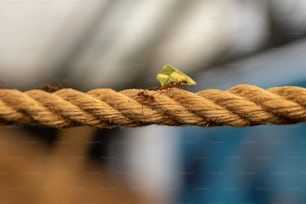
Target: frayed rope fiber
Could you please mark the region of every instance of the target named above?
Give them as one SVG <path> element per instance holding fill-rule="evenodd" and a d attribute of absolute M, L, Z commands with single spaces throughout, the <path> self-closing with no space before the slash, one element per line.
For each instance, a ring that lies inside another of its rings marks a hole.
<path fill-rule="evenodd" d="M 32 90 L 24 92 L 12 89 L 0 89 L 0 125 L 6 125 L 19 124 L 48 126 L 60 128 L 85 125 L 96 127 L 135 127 L 149 125 L 153 124 L 175 126 L 189 125 L 205 127 L 216 126 L 227 126 L 240 127 L 264 124 L 290 124 L 302 122 L 306 122 L 306 89 L 301 87 L 287 86 L 270 88 L 265 90 L 255 86 L 249 85 L 239 85 L 224 91 L 209 89 L 194 93 L 184 90 L 175 88 L 171 88 L 163 90 L 129 89 L 117 92 L 111 89 L 98 89 L 92 90 L 86 93 L 71 89 L 62 89 L 53 93 L 49 93 L 42 90 Z"/>

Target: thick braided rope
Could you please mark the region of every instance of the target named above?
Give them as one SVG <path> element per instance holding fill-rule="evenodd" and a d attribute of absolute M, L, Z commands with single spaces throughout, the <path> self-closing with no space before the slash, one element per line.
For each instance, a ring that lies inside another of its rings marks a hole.
<path fill-rule="evenodd" d="M 194 93 L 180 89 L 173 88 L 153 91 L 152 90 L 130 89 L 117 92 L 111 89 L 96 89 L 85 93 L 71 89 L 62 89 L 53 93 L 49 93 L 42 90 L 32 90 L 25 92 L 9 89 L 0 89 L 0 125 L 18 124 L 41 125 L 55 127 L 67 127 L 84 125 L 98 127 L 113 127 L 118 126 L 133 127 L 154 124 L 174 126 L 191 125 L 206 127 L 213 126 L 232 126 L 237 127 L 250 126 L 262 124 L 289 124 L 301 122 L 306 122 L 306 89 L 300 87 L 288 86 L 271 88 L 266 90 L 250 85 L 238 85 L 226 91 L 215 90 L 211 89 Z"/>

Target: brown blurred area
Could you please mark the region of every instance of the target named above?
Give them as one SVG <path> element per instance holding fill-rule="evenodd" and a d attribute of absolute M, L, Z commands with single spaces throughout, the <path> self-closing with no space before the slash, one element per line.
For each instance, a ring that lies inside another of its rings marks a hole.
<path fill-rule="evenodd" d="M 132 190 L 126 181 L 115 173 L 110 171 L 105 167 L 89 161 L 87 157 L 87 152 L 92 135 L 93 129 L 86 127 L 60 130 L 59 139 L 52 145 L 47 145 L 33 137 L 32 135 L 21 128 L 8 128 L 2 127 L 0 130 L 0 203 L 45 203 L 49 204 L 54 203 L 131 203 L 135 204 L 150 203 L 146 197 Z"/>

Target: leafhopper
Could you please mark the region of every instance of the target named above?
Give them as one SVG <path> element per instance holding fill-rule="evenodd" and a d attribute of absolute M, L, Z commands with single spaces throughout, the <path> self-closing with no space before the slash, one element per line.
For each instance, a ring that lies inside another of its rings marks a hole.
<path fill-rule="evenodd" d="M 179 70 L 173 66 L 167 63 L 157 75 L 156 77 L 159 82 L 160 82 L 161 86 L 162 89 L 174 87 L 179 87 L 185 85 L 194 85 L 197 83 L 187 75 Z"/>

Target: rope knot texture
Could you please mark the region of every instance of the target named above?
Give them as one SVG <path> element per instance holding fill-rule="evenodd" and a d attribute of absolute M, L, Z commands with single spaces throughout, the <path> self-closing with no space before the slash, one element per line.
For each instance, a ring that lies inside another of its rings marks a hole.
<path fill-rule="evenodd" d="M 97 89 L 91 90 L 86 93 L 71 89 L 61 89 L 53 93 L 49 93 L 42 90 L 31 90 L 24 92 L 12 89 L 0 89 L 0 124 L 4 125 L 19 124 L 48 126 L 62 128 L 75 126 L 112 127 L 120 126 L 125 127 L 135 127 L 149 125 L 153 124 L 174 126 L 191 125 L 204 127 L 219 126 L 229 126 L 238 127 L 251 126 L 263 124 L 291 124 L 306 121 L 306 89 L 301 87 L 287 86 L 270 88 L 265 90 L 256 86 L 243 84 L 235 86 L 225 91 L 209 89 L 194 93 L 182 89 L 172 88 L 161 90 L 133 89 L 128 89 L 120 91 L 115 91 L 111 89 Z"/>

